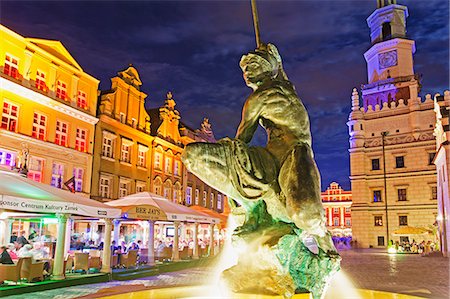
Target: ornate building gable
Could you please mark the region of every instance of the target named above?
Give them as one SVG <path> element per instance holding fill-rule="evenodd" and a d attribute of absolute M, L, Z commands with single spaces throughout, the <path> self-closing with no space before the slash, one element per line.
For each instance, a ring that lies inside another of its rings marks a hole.
<path fill-rule="evenodd" d="M 175 109 L 176 103 L 171 92 L 168 91 L 164 106 L 157 108 L 151 109 L 146 112 L 150 115 L 151 123 L 151 134 L 173 142 L 177 144 L 181 142 L 179 128 L 180 119 L 181 117 L 179 111 Z"/>
<path fill-rule="evenodd" d="M 145 100 L 148 95 L 139 90 L 142 84 L 137 71 L 131 64 L 126 70 L 118 72 L 118 76 L 111 79 L 112 84 L 110 90 L 102 91 L 100 95 L 100 100 L 98 113 L 108 115 L 108 116 L 117 120 L 122 123 L 142 131 L 150 132 L 150 121 L 145 109 Z"/>
<path fill-rule="evenodd" d="M 208 118 L 204 118 L 201 124 L 201 125 L 200 129 L 197 129 L 196 132 L 199 137 L 205 141 L 209 142 L 213 142 L 213 143 L 217 141 L 212 130 L 211 123 L 210 123 Z"/>

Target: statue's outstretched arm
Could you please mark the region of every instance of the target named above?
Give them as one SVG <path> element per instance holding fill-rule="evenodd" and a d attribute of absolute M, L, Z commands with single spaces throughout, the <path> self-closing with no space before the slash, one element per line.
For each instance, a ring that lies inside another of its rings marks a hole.
<path fill-rule="evenodd" d="M 258 119 L 260 115 L 261 106 L 261 102 L 251 96 L 244 105 L 242 112 L 242 116 L 235 138 L 240 140 L 246 143 L 250 142 L 257 128 L 258 124 Z"/>

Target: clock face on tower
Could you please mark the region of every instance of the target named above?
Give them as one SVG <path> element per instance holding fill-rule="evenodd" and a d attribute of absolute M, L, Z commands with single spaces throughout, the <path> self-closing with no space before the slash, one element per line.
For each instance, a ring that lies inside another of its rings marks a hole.
<path fill-rule="evenodd" d="M 378 54 L 379 66 L 380 69 L 382 69 L 397 65 L 397 50 L 394 50 L 390 51 Z"/>

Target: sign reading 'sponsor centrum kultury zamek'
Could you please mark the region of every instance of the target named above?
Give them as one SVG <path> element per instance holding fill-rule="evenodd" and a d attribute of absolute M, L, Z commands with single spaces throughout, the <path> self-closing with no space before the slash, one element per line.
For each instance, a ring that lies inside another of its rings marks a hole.
<path fill-rule="evenodd" d="M 112 208 L 102 208 L 69 202 L 57 202 L 42 200 L 36 200 L 11 196 L 0 196 L 0 209 L 29 212 L 48 213 L 64 213 L 103 218 L 116 218 L 120 217 L 120 210 Z"/>

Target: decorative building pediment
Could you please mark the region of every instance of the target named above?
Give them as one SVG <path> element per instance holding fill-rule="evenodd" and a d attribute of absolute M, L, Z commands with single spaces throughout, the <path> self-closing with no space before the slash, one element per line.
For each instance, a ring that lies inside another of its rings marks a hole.
<path fill-rule="evenodd" d="M 164 106 L 159 108 L 159 116 L 161 123 L 156 131 L 157 135 L 164 139 L 168 139 L 178 143 L 180 139 L 179 124 L 180 116 L 179 112 L 175 109 L 176 103 L 171 92 L 168 92 L 167 95 Z"/>
<path fill-rule="evenodd" d="M 118 73 L 119 77 L 123 79 L 126 83 L 131 85 L 135 87 L 138 90 L 140 90 L 140 86 L 142 85 L 142 81 L 141 81 L 138 73 L 136 69 L 130 64 L 130 65 L 126 70 L 119 72 Z"/>
<path fill-rule="evenodd" d="M 202 139 L 208 142 L 216 142 L 215 136 L 214 136 L 211 125 L 208 118 L 204 118 L 201 124 L 201 125 L 200 129 L 196 130 L 197 135 Z"/>

